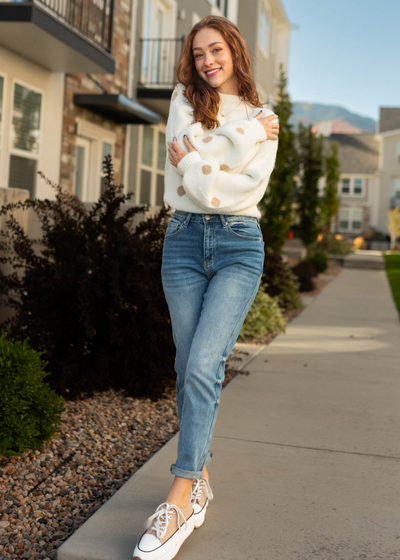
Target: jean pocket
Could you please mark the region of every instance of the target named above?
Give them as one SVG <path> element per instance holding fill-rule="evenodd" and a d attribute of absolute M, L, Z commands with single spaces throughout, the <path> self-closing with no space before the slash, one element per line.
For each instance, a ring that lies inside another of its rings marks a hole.
<path fill-rule="evenodd" d="M 170 238 L 177 236 L 181 231 L 184 225 L 184 220 L 181 219 L 173 216 L 168 224 L 165 235 L 165 239 Z"/>
<path fill-rule="evenodd" d="M 255 240 L 261 240 L 262 236 L 261 229 L 258 221 L 254 220 L 240 220 L 236 221 L 226 221 L 227 227 L 229 232 L 236 237 L 244 239 Z"/>

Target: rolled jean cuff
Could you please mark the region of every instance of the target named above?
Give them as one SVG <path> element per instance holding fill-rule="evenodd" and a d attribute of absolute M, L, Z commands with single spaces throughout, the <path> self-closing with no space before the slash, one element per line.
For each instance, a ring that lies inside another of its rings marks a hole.
<path fill-rule="evenodd" d="M 202 477 L 204 473 L 204 471 L 190 471 L 176 467 L 175 463 L 173 463 L 170 467 L 170 471 L 174 476 L 178 476 L 184 478 L 192 479 L 194 480 Z M 209 462 L 211 459 L 213 454 L 210 450 L 209 452 L 206 459 L 205 464 Z"/>

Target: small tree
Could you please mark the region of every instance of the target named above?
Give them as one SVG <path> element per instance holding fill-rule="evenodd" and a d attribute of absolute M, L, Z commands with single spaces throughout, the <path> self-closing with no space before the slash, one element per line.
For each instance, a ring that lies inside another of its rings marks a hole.
<path fill-rule="evenodd" d="M 390 246 L 391 250 L 395 249 L 396 238 L 400 236 L 400 206 L 395 208 L 388 211 L 388 229 L 391 241 Z"/>
<path fill-rule="evenodd" d="M 312 126 L 304 127 L 300 121 L 298 134 L 299 140 L 299 161 L 301 169 L 300 175 L 301 179 L 297 192 L 297 197 L 299 221 L 299 236 L 307 250 L 307 254 L 309 254 L 310 245 L 315 242 L 320 231 L 321 227 L 321 219 L 318 182 L 323 173 L 323 138 L 314 134 L 311 130 Z"/>
<path fill-rule="evenodd" d="M 294 177 L 296 170 L 296 152 L 294 144 L 294 134 L 289 120 L 293 112 L 292 106 L 289 95 L 286 90 L 287 80 L 282 69 L 284 65 L 280 64 L 280 80 L 278 86 L 278 102 L 273 107 L 273 111 L 279 116 L 279 146 L 274 169 L 269 182 L 268 188 L 263 198 L 260 202 L 262 217 L 260 221 L 266 246 L 270 247 L 274 252 L 279 253 L 284 243 L 287 231 L 292 223 L 292 194 Z"/>
<path fill-rule="evenodd" d="M 340 204 L 340 198 L 338 195 L 338 186 L 340 179 L 340 164 L 338 156 L 339 146 L 338 142 L 331 142 L 330 152 L 326 155 L 324 163 L 325 171 L 325 185 L 323 195 L 321 201 L 322 224 L 326 226 L 330 232 L 330 230 L 333 217 L 337 214 Z"/>

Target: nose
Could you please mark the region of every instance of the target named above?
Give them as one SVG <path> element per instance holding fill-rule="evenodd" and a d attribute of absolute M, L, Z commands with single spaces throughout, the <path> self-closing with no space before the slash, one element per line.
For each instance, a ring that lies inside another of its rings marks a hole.
<path fill-rule="evenodd" d="M 214 60 L 212 54 L 210 53 L 211 54 L 206 54 L 204 60 L 204 64 L 206 67 L 206 69 L 211 68 L 213 65 Z"/>

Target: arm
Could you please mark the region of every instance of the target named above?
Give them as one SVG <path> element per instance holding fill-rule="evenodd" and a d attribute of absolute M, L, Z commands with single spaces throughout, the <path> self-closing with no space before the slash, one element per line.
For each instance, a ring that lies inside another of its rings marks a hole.
<path fill-rule="evenodd" d="M 179 145 L 186 150 L 186 146 L 183 140 L 185 134 L 192 145 L 199 153 L 202 159 L 212 156 L 217 157 L 226 171 L 245 165 L 256 155 L 258 143 L 267 140 L 266 130 L 258 119 L 240 119 L 226 123 L 218 127 L 209 133 L 205 131 L 200 123 L 193 123 L 193 108 L 187 101 L 183 94 L 183 86 L 178 84 L 171 98 L 170 110 L 166 132 L 166 143 L 171 142 L 176 135 Z M 263 117 L 274 113 L 269 109 L 263 109 Z M 182 175 L 180 168 L 176 170 Z M 279 122 L 275 118 L 272 122 Z"/>
<path fill-rule="evenodd" d="M 263 195 L 274 167 L 278 145 L 278 140 L 268 140 L 258 144 L 257 153 L 245 167 L 241 173 L 229 173 L 220 169 L 220 162 L 213 155 L 203 160 L 197 151 L 190 152 L 180 160 L 178 167 L 183 177 L 183 186 L 186 195 L 206 212 L 211 212 L 216 208 L 226 213 L 247 208 L 259 202 Z"/>

